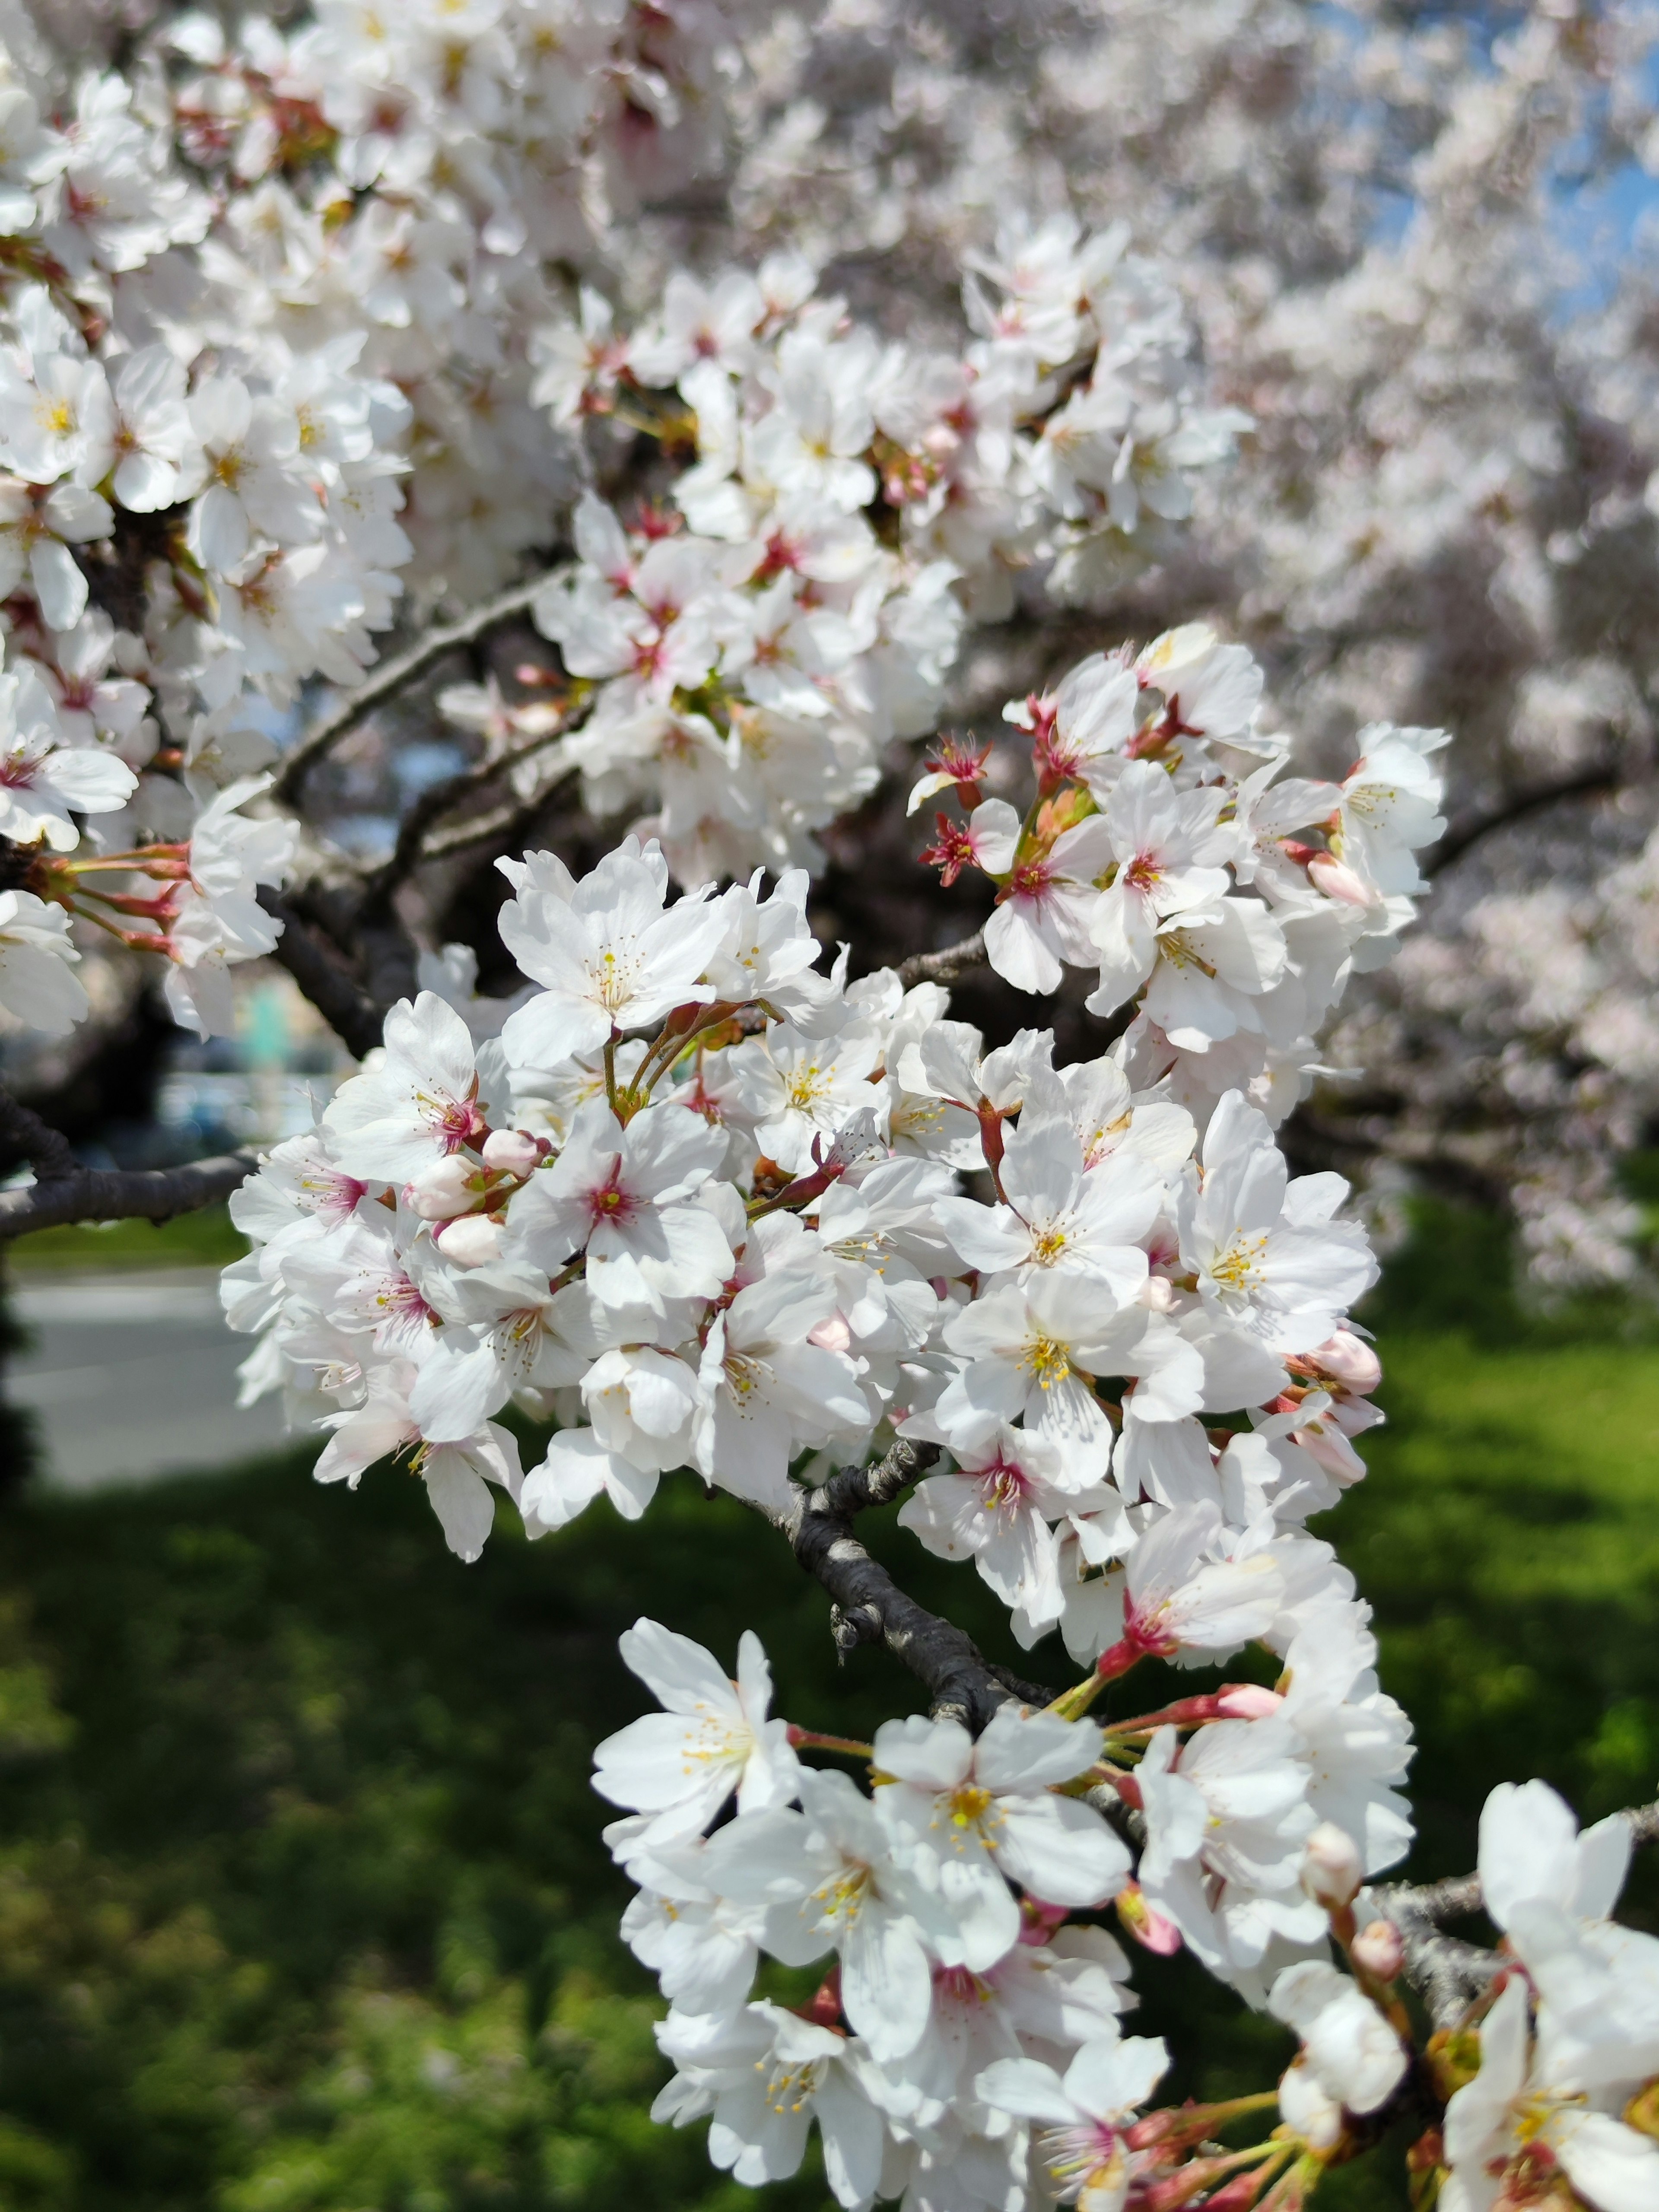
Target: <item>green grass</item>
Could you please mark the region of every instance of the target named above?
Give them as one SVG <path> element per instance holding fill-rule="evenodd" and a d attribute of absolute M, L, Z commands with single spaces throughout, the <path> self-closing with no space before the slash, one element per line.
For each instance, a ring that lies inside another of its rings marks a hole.
<path fill-rule="evenodd" d="M 227 1206 L 221 1205 L 155 1224 L 133 1218 L 100 1224 L 80 1224 L 37 1231 L 12 1241 L 5 1249 L 9 1262 L 21 1271 L 173 1266 L 222 1267 L 245 1255 L 248 1243 L 232 1224 Z"/>
<path fill-rule="evenodd" d="M 750 1516 L 678 1478 L 635 1528 L 597 1508 L 563 1536 L 529 1546 L 503 1524 L 477 1566 L 449 1559 L 416 1483 L 383 1468 L 356 1495 L 311 1484 L 301 1454 L 216 1478 L 74 1502 L 34 1494 L 9 1508 L 0 1563 L 0 2209 L 25 2212 L 538 2212 L 557 2207 L 720 2210 L 757 2201 L 708 2167 L 701 2136 L 652 2128 L 653 1993 L 613 1933 L 624 1893 L 597 1838 L 605 1811 L 586 1789 L 590 1746 L 645 1703 L 614 1651 L 618 1630 L 646 1610 L 729 1654 L 744 1621 L 763 1634 L 790 1717 L 855 1734 L 917 1702 L 908 1677 L 878 1652 L 835 1665 L 820 1599 Z M 1425 1872 L 1471 1864 L 1475 1813 L 1492 1780 L 1542 1772 L 1591 1815 L 1659 1790 L 1659 1361 L 1644 1328 L 1584 1314 L 1538 1323 L 1489 1295 L 1479 1231 L 1446 1219 L 1395 1267 L 1379 1306 L 1391 1426 L 1370 1440 L 1372 1473 L 1328 1525 L 1378 1611 L 1385 1680 L 1417 1717 Z M 1143 1962 L 1144 2027 L 1181 2037 L 1180 2090 L 1260 2087 L 1286 2046 L 1195 1972 Z M 925 1557 L 889 1516 L 878 1540 L 925 1601 L 951 1605 L 989 1648 L 1013 1656 L 975 1579 Z M 1321 2193 L 1335 2212 L 1382 2212 L 1404 2200 L 1383 2170 L 1358 2166 Z M 770 2212 L 829 2203 L 811 2172 L 764 2198 Z M 1632 1916 L 1659 1927 L 1659 1886 L 1644 1869 Z M 1061 1662 L 1040 1652 L 1027 1668 L 1063 1680 Z"/>

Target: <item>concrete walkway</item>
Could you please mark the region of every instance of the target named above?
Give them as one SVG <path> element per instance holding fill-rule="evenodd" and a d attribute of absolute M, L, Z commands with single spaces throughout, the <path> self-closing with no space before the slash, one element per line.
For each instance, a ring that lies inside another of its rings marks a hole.
<path fill-rule="evenodd" d="M 243 1413 L 236 1409 L 236 1369 L 253 1341 L 228 1331 L 220 1313 L 216 1270 L 172 1268 L 90 1274 L 17 1271 L 12 1279 L 14 1311 L 32 1335 L 30 1346 L 9 1364 L 5 1385 L 11 1401 L 35 1412 L 46 1446 L 46 1479 L 56 1487 L 82 1491 L 176 1472 L 222 1468 L 281 1443 L 284 1433 L 278 1404 L 270 1398 Z"/>

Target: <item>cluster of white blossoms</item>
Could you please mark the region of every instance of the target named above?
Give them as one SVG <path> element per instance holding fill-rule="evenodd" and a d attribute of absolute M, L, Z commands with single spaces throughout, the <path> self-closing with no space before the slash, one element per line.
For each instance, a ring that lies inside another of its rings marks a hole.
<path fill-rule="evenodd" d="M 965 623 L 1006 618 L 1020 572 L 1037 568 L 1055 599 L 1084 598 L 1156 556 L 1191 511 L 1193 471 L 1226 459 L 1248 417 L 1204 404 L 1180 299 L 1160 271 L 1127 252 L 1127 227 L 1086 237 L 1071 216 L 1004 225 L 994 257 L 970 263 L 963 295 L 971 337 L 957 353 L 925 353 L 850 323 L 842 300 L 819 295 L 811 265 L 792 252 L 702 283 L 682 271 L 669 277 L 657 315 L 624 337 L 603 297 L 584 290 L 580 317 L 537 333 L 537 394 L 561 427 L 599 419 L 630 438 L 643 430 L 690 462 L 669 481 L 672 509 L 644 512 L 630 529 L 590 493 L 574 517 L 576 561 L 537 601 L 536 621 L 591 696 L 556 758 L 582 773 L 588 806 L 603 817 L 645 806 L 678 880 L 692 884 L 757 866 L 813 865 L 818 830 L 873 788 L 884 743 L 931 731 Z"/>
<path fill-rule="evenodd" d="M 228 966 L 272 950 L 282 925 L 178 927 L 177 866 L 201 808 L 271 763 L 273 728 L 311 686 L 356 684 L 404 601 L 476 600 L 572 527 L 578 559 L 537 600 L 537 619 L 562 650 L 557 698 L 512 706 L 474 685 L 450 692 L 459 719 L 529 734 L 521 791 L 579 768 L 592 805 L 647 818 L 680 882 L 815 862 L 813 834 L 871 790 L 885 744 L 932 729 L 965 625 L 1008 615 L 1018 571 L 1037 568 L 1054 597 L 1075 599 L 1161 555 L 1192 508 L 1192 473 L 1225 457 L 1245 416 L 1206 404 L 1186 318 L 1169 279 L 1127 251 L 1127 227 L 1086 237 L 1071 217 L 1010 225 L 965 278 L 969 340 L 953 355 L 878 343 L 791 252 L 703 283 L 678 270 L 628 337 L 586 273 L 616 283 L 628 265 L 615 218 L 719 153 L 730 55 L 714 10 L 540 0 L 423 1 L 388 18 L 343 3 L 289 30 L 185 15 L 155 35 L 137 80 L 88 73 L 72 89 L 0 71 L 9 249 L 0 268 L 0 586 L 18 710 L 0 730 L 0 836 L 36 853 L 8 888 L 0 1005 L 31 1027 L 63 1031 L 87 1012 L 55 907 L 168 960 L 174 1012 L 206 1033 L 229 1022 Z M 660 443 L 665 506 L 619 518 L 581 483 L 647 431 Z"/>

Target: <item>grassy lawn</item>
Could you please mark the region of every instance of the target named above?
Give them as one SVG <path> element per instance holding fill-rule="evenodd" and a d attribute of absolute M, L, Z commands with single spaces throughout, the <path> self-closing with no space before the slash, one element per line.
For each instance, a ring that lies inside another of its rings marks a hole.
<path fill-rule="evenodd" d="M 644 1701 L 614 1655 L 617 1631 L 646 1610 L 730 1653 L 744 1620 L 763 1634 L 792 1718 L 856 1733 L 915 1703 L 908 1678 L 878 1653 L 835 1666 L 820 1598 L 749 1516 L 678 1478 L 635 1528 L 599 1507 L 565 1535 L 530 1547 L 503 1526 L 477 1567 L 453 1562 L 414 1483 L 383 1469 L 356 1496 L 311 1484 L 303 1453 L 216 1477 L 72 1502 L 35 1494 L 8 1507 L 0 1574 L 0 2208 L 13 2212 L 518 2212 L 555 2207 L 723 2208 L 757 2202 L 708 2168 L 701 2138 L 651 2127 L 653 1994 L 613 1935 L 623 1893 L 597 1839 L 603 1811 L 585 1787 L 590 1746 Z M 1391 1426 L 1370 1440 L 1371 1476 L 1332 1520 L 1383 1632 L 1385 1680 L 1415 1714 L 1423 1746 L 1415 1788 L 1433 1871 L 1470 1864 L 1475 1813 L 1493 1779 L 1542 1772 L 1592 1815 L 1659 1789 L 1659 1354 L 1616 1313 L 1531 1324 L 1492 1293 L 1478 1234 L 1443 1223 L 1396 1267 L 1376 1306 Z M 1143 1970 L 1146 2026 L 1182 2036 L 1182 2087 L 1259 2086 L 1285 2046 L 1272 2025 L 1243 2018 L 1202 1976 Z M 975 1580 L 925 1557 L 889 1516 L 880 1539 L 923 1599 L 952 1605 L 992 1649 L 1006 1649 Z M 1333 2207 L 1374 2212 L 1403 2199 L 1358 2168 L 1328 2192 Z M 764 2199 L 776 2211 L 830 2202 L 811 2173 Z M 1644 1869 L 1634 1915 L 1659 1927 L 1659 1882 Z"/>

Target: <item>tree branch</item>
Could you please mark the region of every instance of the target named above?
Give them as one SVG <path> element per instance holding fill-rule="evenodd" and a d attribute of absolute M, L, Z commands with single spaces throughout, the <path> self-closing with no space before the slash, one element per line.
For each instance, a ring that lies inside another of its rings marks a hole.
<path fill-rule="evenodd" d="M 1473 1873 L 1425 1885 L 1388 1885 L 1368 1892 L 1369 1900 L 1379 1916 L 1389 1921 L 1400 1933 L 1405 1950 L 1404 1977 L 1423 1996 L 1437 2027 L 1449 2027 L 1488 1984 L 1504 1962 L 1496 1952 L 1443 1934 L 1441 1923 L 1471 1916 L 1483 1908 L 1480 1875 Z M 1634 1846 L 1659 1843 L 1659 1801 L 1644 1808 L 1626 1809 L 1622 1815 L 1631 1827 Z"/>
<path fill-rule="evenodd" d="M 963 1630 L 924 1608 L 903 1591 L 853 1534 L 853 1519 L 863 1509 L 890 1504 L 940 1455 L 936 1443 L 900 1441 L 873 1467 L 842 1468 L 817 1490 L 801 1489 L 783 1511 L 760 1507 L 789 1543 L 799 1565 L 819 1581 L 832 1599 L 831 1632 L 843 1656 L 863 1643 L 881 1640 L 928 1688 L 933 1717 L 955 1718 L 977 1734 L 998 1707 L 1013 1697 L 1028 1703 L 1046 1704 L 1053 1694 L 990 1665 Z"/>
<path fill-rule="evenodd" d="M 896 972 L 904 988 L 908 989 L 923 981 L 948 983 L 988 963 L 982 929 L 967 939 L 931 953 L 914 955 L 899 963 Z"/>
<path fill-rule="evenodd" d="M 252 1148 L 165 1170 L 123 1171 L 91 1170 L 80 1166 L 63 1134 L 0 1090 L 0 1140 L 24 1155 L 37 1170 L 34 1185 L 0 1193 L 0 1242 L 35 1230 L 83 1220 L 142 1218 L 157 1222 L 210 1205 L 228 1196 L 258 1164 L 258 1152 Z"/>
<path fill-rule="evenodd" d="M 426 833 L 450 809 L 501 775 L 525 763 L 557 741 L 571 726 L 568 717 L 558 726 L 491 760 L 478 763 L 432 787 L 415 801 L 399 825 L 393 853 L 368 878 L 368 896 L 383 898 L 423 860 L 457 848 L 453 843 L 433 846 Z M 509 817 L 525 803 L 539 806 L 557 784 L 575 771 L 568 764 L 530 802 L 516 802 L 506 811 Z M 473 823 L 457 824 L 460 830 L 474 833 Z M 483 821 L 493 820 L 495 810 Z"/>
<path fill-rule="evenodd" d="M 1564 800 L 1616 789 L 1623 780 L 1616 770 L 1604 766 L 1583 772 L 1553 785 L 1535 787 L 1516 794 L 1491 812 L 1468 815 L 1453 822 L 1422 863 L 1422 874 L 1431 878 L 1485 837 Z"/>
<path fill-rule="evenodd" d="M 380 664 L 362 683 L 317 721 L 288 756 L 272 788 L 272 798 L 280 804 L 295 805 L 309 769 L 329 749 L 379 706 L 422 676 L 448 653 L 476 643 L 494 629 L 526 611 L 550 579 L 545 571 L 480 604 L 460 619 L 428 629 L 402 653 Z"/>
<path fill-rule="evenodd" d="M 258 895 L 264 909 L 284 926 L 273 957 L 289 971 L 303 994 L 323 1016 L 357 1059 L 382 1041 L 386 1011 L 356 980 L 287 896 L 263 886 Z"/>

